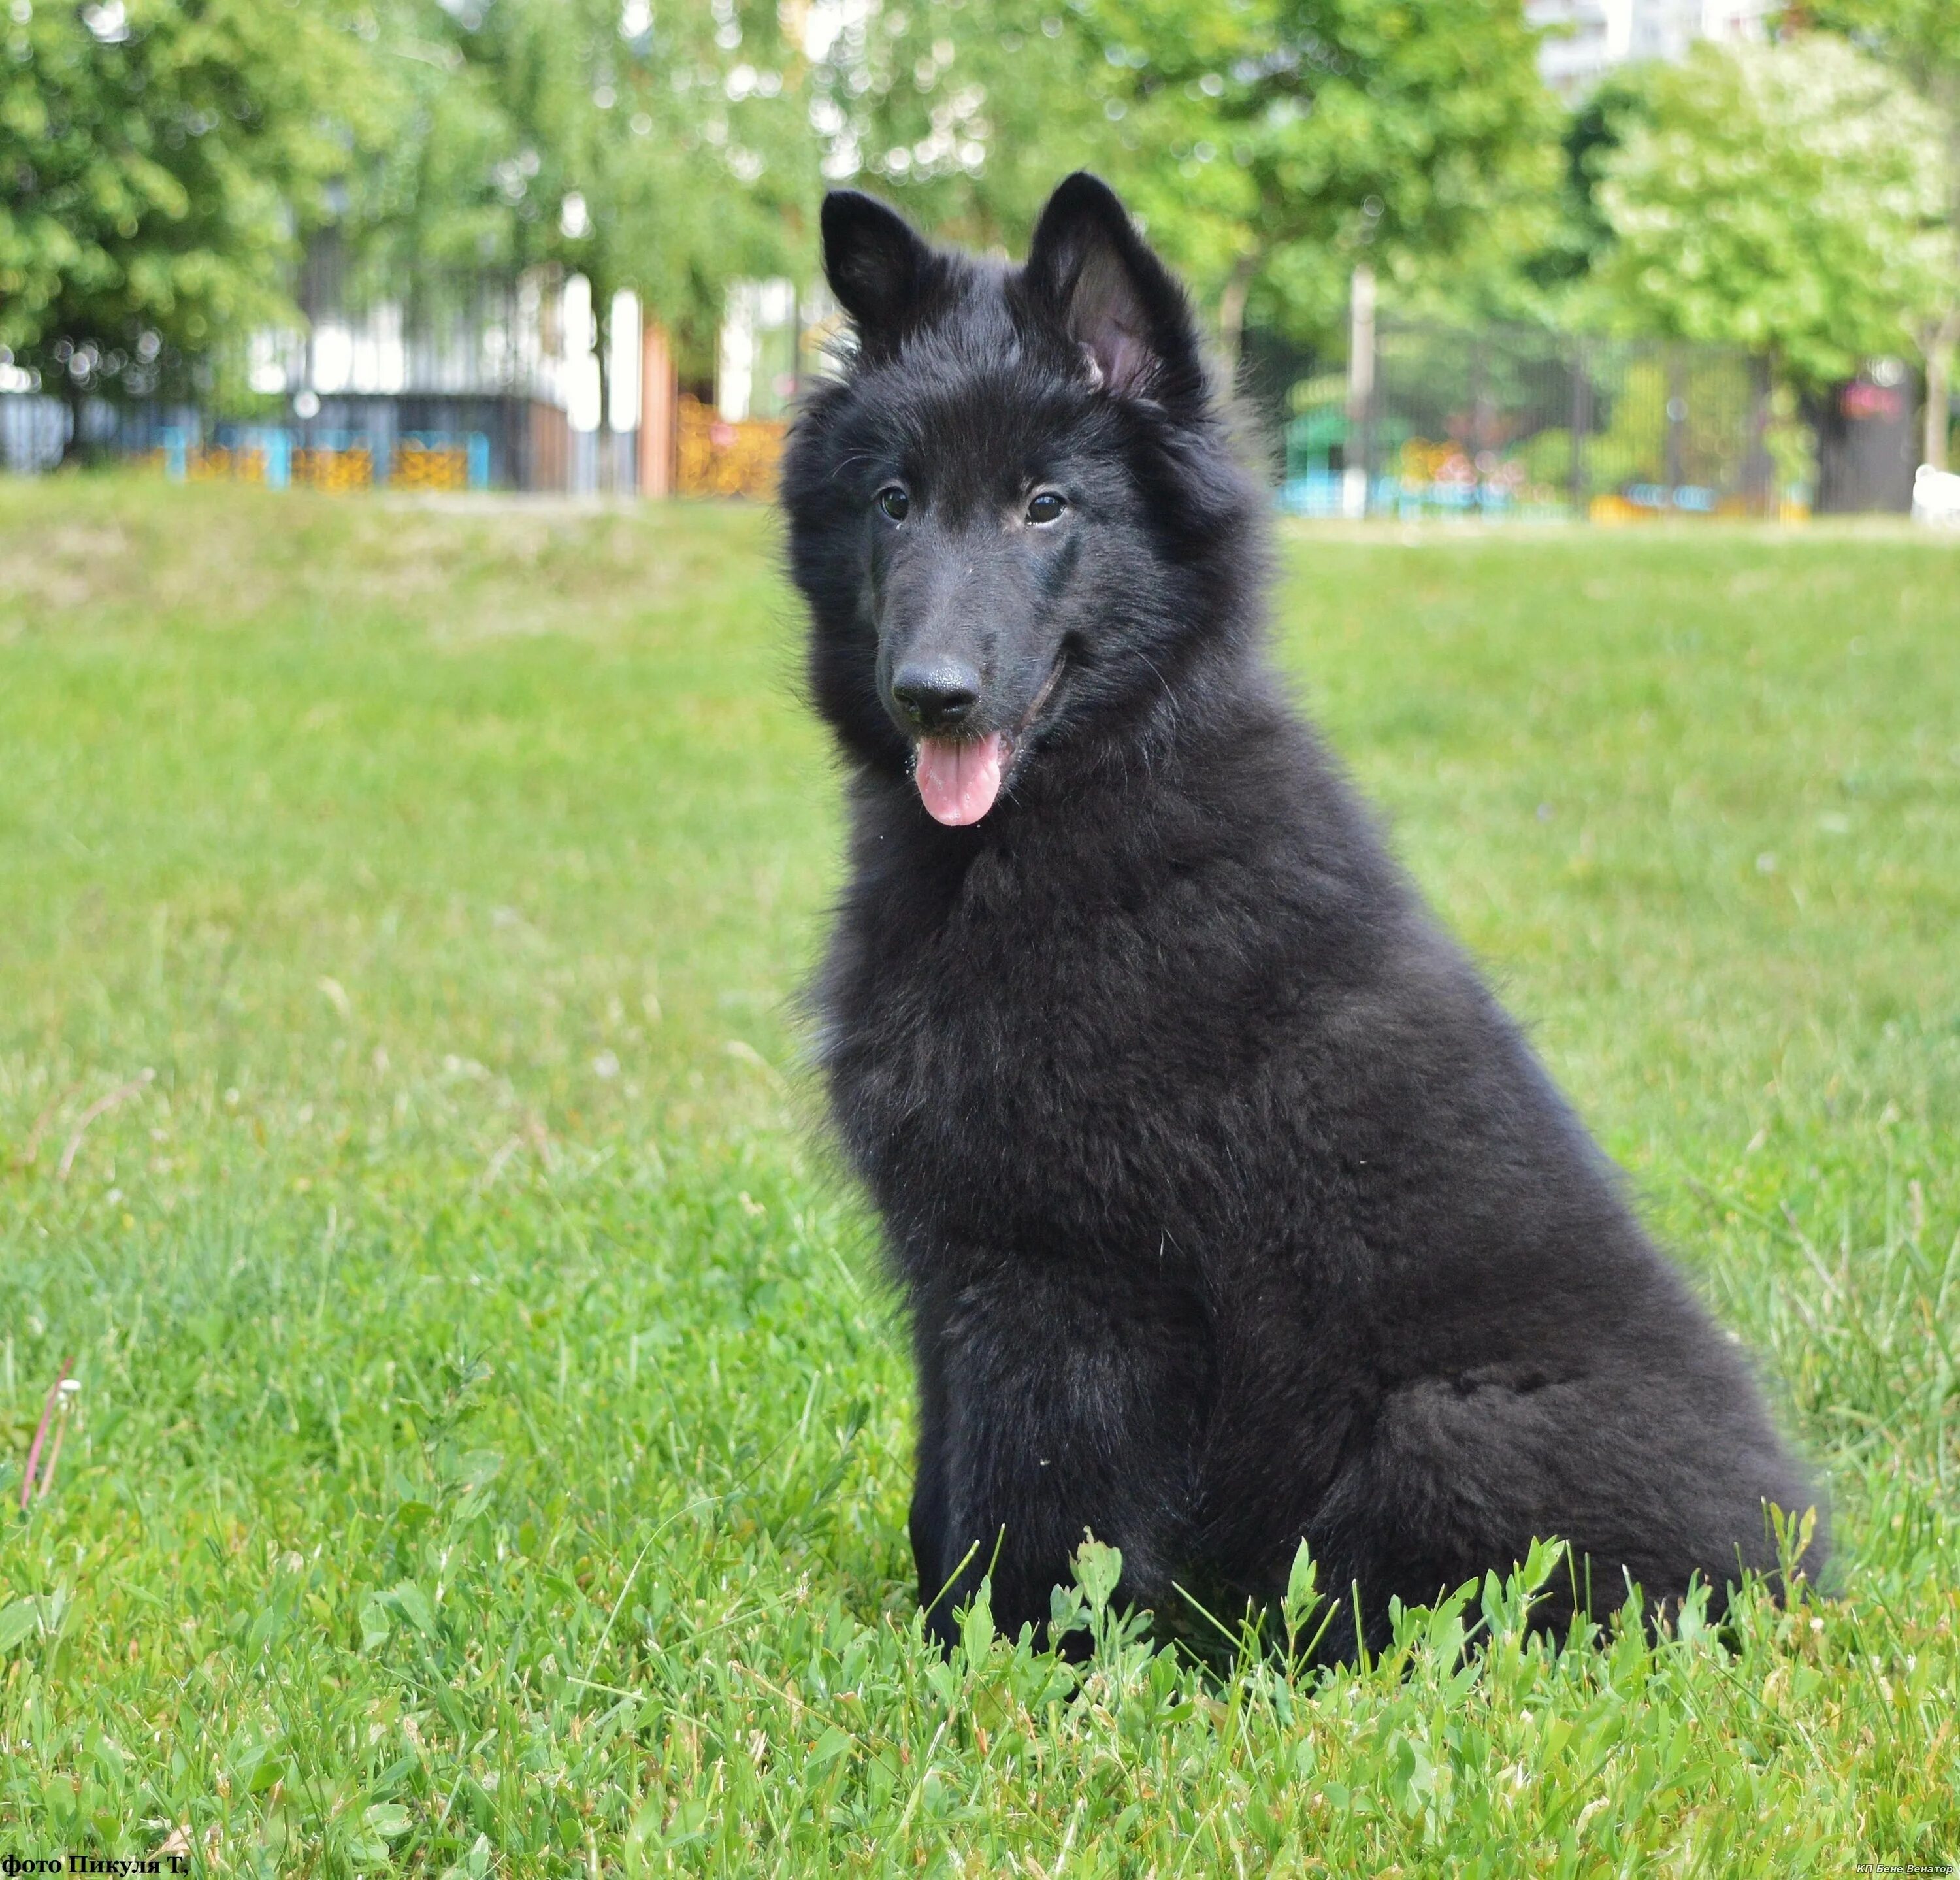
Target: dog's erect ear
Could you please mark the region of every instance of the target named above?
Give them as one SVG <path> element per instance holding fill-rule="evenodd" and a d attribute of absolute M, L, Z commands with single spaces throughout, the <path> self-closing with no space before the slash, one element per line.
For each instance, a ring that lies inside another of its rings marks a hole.
<path fill-rule="evenodd" d="M 931 250 L 905 220 L 885 204 L 863 193 L 838 190 L 826 196 L 821 215 L 825 272 L 832 290 L 867 343 L 894 339 L 914 319 L 924 295 L 933 257 Z"/>
<path fill-rule="evenodd" d="M 1188 304 L 1177 283 L 1136 232 L 1118 198 L 1099 178 L 1078 171 L 1059 184 L 1043 211 L 1031 244 L 1026 275 L 1030 287 L 1081 348 L 1093 375 L 1118 395 L 1164 398 L 1203 394 L 1203 379 L 1198 341 Z"/>

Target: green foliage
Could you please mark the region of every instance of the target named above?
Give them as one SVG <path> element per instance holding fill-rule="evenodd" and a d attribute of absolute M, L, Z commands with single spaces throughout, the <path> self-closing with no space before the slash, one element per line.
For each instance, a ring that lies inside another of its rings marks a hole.
<path fill-rule="evenodd" d="M 373 131 L 347 20 L 333 7 L 262 4 L 262 0 L 137 0 L 81 7 L 18 1 L 0 27 L 0 344 L 57 391 L 142 394 L 185 387 L 192 367 L 227 337 L 288 316 L 287 281 L 298 232 L 323 213 L 323 186 L 347 167 L 350 146 Z"/>
<path fill-rule="evenodd" d="M 1796 381 L 1816 387 L 1849 377 L 1863 356 L 1911 349 L 1918 320 L 1950 296 L 1955 256 L 1940 182 L 1941 126 L 1927 106 L 1884 68 L 1844 42 L 1820 33 L 1769 46 L 1698 45 L 1682 64 L 1650 70 L 1637 108 L 1621 120 L 1620 142 L 1605 159 L 1598 196 L 1615 240 L 1599 260 L 1596 278 L 1621 323 L 1684 339 L 1734 343 L 1771 356 Z"/>
<path fill-rule="evenodd" d="M 1418 0 L 1388 7 L 1375 0 L 1258 0 L 1257 5 L 1096 2 L 1087 14 L 1128 106 L 1139 153 L 1150 153 L 1139 180 L 1139 202 L 1174 250 L 1206 278 L 1257 289 L 1256 307 L 1272 324 L 1306 338 L 1338 329 L 1352 266 L 1364 261 L 1406 291 L 1445 272 L 1467 274 L 1511 241 L 1545 201 L 1553 177 L 1556 108 L 1535 72 L 1535 37 L 1510 0 Z"/>
<path fill-rule="evenodd" d="M 1022 240 L 1048 188 L 1071 164 L 1093 164 L 1114 183 L 1230 333 L 1246 309 L 1300 338 L 1326 337 L 1341 327 L 1351 267 L 1366 260 L 1406 288 L 1478 269 L 1542 212 L 1555 166 L 1556 108 L 1535 71 L 1535 38 L 1510 0 L 1423 0 L 1388 7 L 1375 0 L 1124 1 L 931 0 L 877 11 L 839 48 L 861 107 L 852 132 L 870 171 L 953 228 L 991 239 Z"/>
<path fill-rule="evenodd" d="M 1682 484 L 1731 490 L 1743 486 L 1754 413 L 1740 403 L 1755 396 L 1731 359 L 1687 355 L 1674 361 L 1650 358 L 1631 363 L 1614 394 L 1605 430 L 1588 442 L 1585 458 L 1587 491 L 1592 495 L 1621 489 L 1630 483 Z M 1809 497 L 1815 486 L 1813 435 L 1799 420 L 1796 398 L 1787 386 L 1769 390 L 1761 441 L 1771 464 L 1771 487 L 1780 495 Z M 1570 434 L 1562 429 L 1538 433 L 1526 453 L 1530 475 L 1555 483 L 1570 481 Z M 1678 427 L 1670 425 L 1667 407 L 1678 398 L 1686 413 Z"/>
<path fill-rule="evenodd" d="M 1517 266 L 1517 286 L 1536 306 L 1523 310 L 1548 314 L 1554 323 L 1567 323 L 1575 311 L 1583 311 L 1586 279 L 1612 244 L 1614 233 L 1597 196 L 1601 177 L 1631 121 L 1641 116 L 1649 74 L 1637 65 L 1610 70 L 1576 105 L 1564 124 L 1561 140 L 1563 164 L 1554 212 L 1537 249 L 1525 252 Z"/>
<path fill-rule="evenodd" d="M 698 346 L 711 337 L 728 280 L 746 276 L 807 272 L 818 179 L 807 64 L 771 5 L 729 0 L 714 8 L 650 6 L 640 18 L 613 0 L 501 0 L 492 7 L 429 9 L 457 79 L 486 100 L 499 120 L 502 150 L 486 172 L 506 212 L 498 258 L 520 265 L 551 261 L 587 275 L 602 320 L 617 289 L 635 290 L 653 314 Z M 398 267 L 420 250 L 409 228 L 396 245 Z M 444 142 L 433 119 L 424 142 L 434 156 Z M 446 198 L 440 187 L 423 193 L 439 209 Z"/>
<path fill-rule="evenodd" d="M 808 122 L 810 72 L 771 5 L 733 0 L 715 8 L 622 8 L 616 0 L 500 0 L 493 6 L 384 0 L 371 8 L 326 0 L 263 5 L 240 0 L 135 0 L 111 8 L 24 4 L 0 46 L 0 343 L 52 386 L 133 395 L 190 390 L 214 357 L 235 367 L 248 330 L 297 324 L 289 292 L 302 237 L 330 226 L 352 266 L 351 295 L 433 294 L 446 273 L 556 263 L 587 275 L 603 320 L 616 290 L 630 288 L 698 351 L 711 331 L 730 277 L 807 268 L 819 153 Z"/>
<path fill-rule="evenodd" d="M 1532 435 L 1519 452 L 1527 487 L 1540 486 L 1558 489 L 1568 486 L 1572 480 L 1572 432 L 1564 427 L 1547 427 Z M 1617 487 L 1618 480 L 1608 473 L 1618 466 L 1608 463 L 1603 469 L 1595 469 L 1592 483 L 1599 488 Z M 1589 462 L 1597 466 L 1605 456 L 1604 440 L 1592 442 Z"/>
<path fill-rule="evenodd" d="M 816 8 L 752 0 L 660 6 L 599 0 L 135 0 L 79 8 L 19 0 L 0 34 L 0 346 L 70 394 L 186 392 L 242 367 L 247 332 L 295 322 L 288 293 L 300 244 L 316 230 L 335 231 L 350 295 L 435 298 L 447 281 L 543 265 L 586 275 L 602 322 L 617 290 L 632 288 L 704 371 L 730 280 L 813 272 L 815 206 L 827 177 L 882 188 L 944 237 L 1017 249 L 1058 177 L 1088 165 L 1117 184 L 1232 345 L 1249 317 L 1306 343 L 1338 343 L 1354 268 L 1373 268 L 1388 306 L 1407 316 L 1600 323 L 1765 351 L 1805 386 L 1841 377 L 1862 353 L 1908 348 L 1943 361 L 1960 327 L 1960 67 L 1948 9 L 1918 0 L 1852 0 L 1822 12 L 1888 62 L 1815 31 L 1777 46 L 1699 49 L 1684 65 L 1621 73 L 1567 120 L 1535 74 L 1535 34 L 1508 0 L 923 0 Z"/>
<path fill-rule="evenodd" d="M 1960 14 L 1945 0 L 1826 0 L 1805 11 L 1814 26 L 1844 34 L 1898 69 L 1923 93 L 1952 116 L 1960 113 Z"/>
<path fill-rule="evenodd" d="M 501 74 L 491 62 L 466 60 L 459 41 L 467 36 L 458 14 L 431 0 L 393 0 L 368 16 L 363 73 L 387 132 L 363 146 L 342 182 L 337 225 L 355 272 L 350 296 L 358 303 L 365 292 L 399 295 L 404 280 L 426 280 L 445 271 L 514 266 L 530 257 L 526 233 L 545 212 L 530 189 L 541 158 L 530 159 L 502 96 Z"/>
<path fill-rule="evenodd" d="M 1300 534 L 1284 543 L 1280 645 L 1440 908 L 1482 956 L 1833 1480 L 1840 1563 L 1826 1598 L 1786 1614 L 1750 1598 L 1718 1634 L 1691 1611 L 1657 1644 L 1628 1629 L 1552 1658 L 1520 1623 L 1557 1553 L 1402 1614 L 1379 1662 L 1319 1680 L 1285 1673 L 1344 1602 L 1303 1558 L 1262 1642 L 1208 1672 L 1157 1649 L 1109 1601 L 1113 1560 L 1089 1551 L 1061 1608 L 1097 1646 L 1073 1668 L 971 1613 L 950 1663 L 923 1645 L 909 1588 L 910 1365 L 860 1206 L 810 1143 L 788 995 L 811 960 L 835 878 L 835 776 L 782 678 L 795 659 L 765 514 L 698 507 L 596 515 L 512 505 L 463 511 L 72 478 L 0 486 L 0 853 L 11 911 L 0 929 L 0 1811 L 13 1848 L 145 1854 L 174 1836 L 230 1874 L 1117 1873 L 1789 1874 L 1953 1857 L 1951 1694 L 1960 1681 L 1960 1540 L 1953 1523 L 1960 916 L 1960 585 L 1951 546 L 1904 533 Z M 81 1382 L 55 1486 L 18 1518 L 21 1465 L 62 1358 Z"/>
<path fill-rule="evenodd" d="M 848 14 L 818 69 L 819 123 L 826 129 L 832 173 L 888 195 L 928 228 L 978 247 L 1023 248 L 1043 202 L 1061 177 L 1076 167 L 1093 167 L 1120 184 L 1129 173 L 1122 139 L 1106 112 L 1102 65 L 1071 8 L 1039 0 L 928 0 L 923 5 L 875 5 Z"/>
<path fill-rule="evenodd" d="M 1922 441 L 1925 460 L 1939 467 L 1949 463 L 1947 431 L 1955 355 L 1960 346 L 1960 11 L 1943 0 L 1834 0 L 1817 9 L 1818 24 L 1846 32 L 1904 76 L 1937 116 L 1944 145 L 1936 160 L 1943 190 L 1948 238 L 1941 288 L 1920 311 L 1913 335 L 1927 372 L 1927 404 Z"/>

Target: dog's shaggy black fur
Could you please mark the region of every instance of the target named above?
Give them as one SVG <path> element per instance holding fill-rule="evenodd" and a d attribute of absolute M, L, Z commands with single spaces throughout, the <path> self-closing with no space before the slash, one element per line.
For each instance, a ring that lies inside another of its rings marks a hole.
<path fill-rule="evenodd" d="M 810 677 L 850 768 L 851 875 L 816 998 L 836 1126 L 882 1213 L 913 1316 L 921 1404 L 912 1531 L 921 1596 L 940 1638 L 990 1566 L 996 1621 L 1041 1624 L 1086 1529 L 1122 1550 L 1126 1597 L 1167 1609 L 1175 1581 L 1270 1599 L 1305 1538 L 1332 1588 L 1358 1588 L 1359 1626 L 1334 1628 L 1335 1650 L 1384 1636 L 1390 1596 L 1413 1603 L 1522 1558 L 1533 1536 L 1564 1537 L 1581 1569 L 1554 1588 L 1545 1622 L 1618 1603 L 1632 1581 L 1653 1604 L 1777 1563 L 1765 1504 L 1800 1511 L 1814 1493 L 1774 1433 L 1745 1364 L 1637 1224 L 1610 1166 L 1460 951 L 1437 927 L 1317 739 L 1284 702 L 1262 651 L 1263 500 L 1235 460 L 1185 299 L 1104 185 L 1078 175 L 1056 191 L 1021 269 L 932 250 L 870 198 L 834 194 L 824 209 L 826 269 L 857 333 L 848 367 L 799 417 L 784 470 L 793 572 L 812 611 Z M 998 794 L 955 800 L 912 772 L 934 749 L 971 767 L 998 754 Z"/>

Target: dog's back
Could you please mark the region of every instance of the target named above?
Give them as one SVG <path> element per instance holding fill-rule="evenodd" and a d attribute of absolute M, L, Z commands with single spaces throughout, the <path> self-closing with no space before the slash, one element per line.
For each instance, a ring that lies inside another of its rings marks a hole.
<path fill-rule="evenodd" d="M 1173 1579 L 1274 1595 L 1302 1538 L 1379 1632 L 1391 1595 L 1412 1602 L 1522 1558 L 1535 1535 L 1567 1538 L 1580 1566 L 1551 1612 L 1621 1597 L 1629 1576 L 1654 1601 L 1777 1564 L 1764 1504 L 1799 1509 L 1812 1496 L 1772 1432 L 1744 1365 L 1639 1229 L 1608 1165 L 1460 952 L 1435 927 L 1341 779 L 1280 697 L 1260 649 L 1261 499 L 1235 467 L 1182 298 L 1099 184 L 1072 178 L 1049 206 L 1025 270 L 986 270 L 934 255 L 866 198 L 832 199 L 827 262 L 862 336 L 858 361 L 798 425 L 785 480 L 795 572 L 813 606 L 813 688 L 851 763 L 852 871 L 820 989 L 826 1063 L 839 1133 L 882 1211 L 912 1310 L 921 1397 L 914 1546 L 936 1628 L 990 1571 L 996 1620 L 1039 1623 L 1085 1529 L 1122 1548 L 1131 1598 L 1169 1601 Z"/>

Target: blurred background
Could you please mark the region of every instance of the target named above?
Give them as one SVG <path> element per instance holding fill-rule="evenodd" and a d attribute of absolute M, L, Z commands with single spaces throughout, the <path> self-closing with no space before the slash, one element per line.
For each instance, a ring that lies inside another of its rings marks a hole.
<path fill-rule="evenodd" d="M 825 188 L 846 181 L 886 194 L 937 236 L 1014 254 L 1053 182 L 1078 165 L 1109 177 L 1188 281 L 1258 419 L 1279 502 L 1298 514 L 1590 518 L 1895 511 L 1960 512 L 1948 464 L 1960 317 L 1960 10 L 1947 0 L 9 0 L 0 19 L 0 453 L 14 472 L 135 458 L 164 476 L 331 487 L 763 495 L 798 385 L 822 369 L 836 318 L 818 274 L 814 214 Z"/>
<path fill-rule="evenodd" d="M 1960 3 L 1915 0 L 0 0 L 0 1866 L 85 1850 L 238 1875 L 1432 1874 L 1669 1872 L 1768 1880 L 1864 1866 L 1952 1870 L 1960 1587 L 1960 533 L 1909 524 L 1960 517 L 1949 458 L 1960 308 Z M 793 690 L 798 617 L 768 497 L 788 413 L 836 331 L 816 266 L 818 205 L 839 181 L 878 191 L 940 237 L 1017 255 L 1047 192 L 1078 164 L 1109 177 L 1182 274 L 1255 418 L 1279 508 L 1275 534 L 1273 648 L 1435 907 L 1492 977 L 1831 1486 L 1836 1557 L 1827 1600 L 1549 1660 L 1516 1644 L 1522 1593 L 1411 1614 L 1396 1652 L 1308 1703 L 1255 1662 L 1227 1684 L 1132 1651 L 1088 1702 L 1027 1646 L 977 1646 L 959 1683 L 918 1633 L 905 1512 L 913 1483 L 912 1368 L 868 1214 L 822 1145 L 797 1006 L 838 891 L 843 820 L 827 741 Z M 1465 1623 L 1503 1642 L 1466 1666 Z"/>

